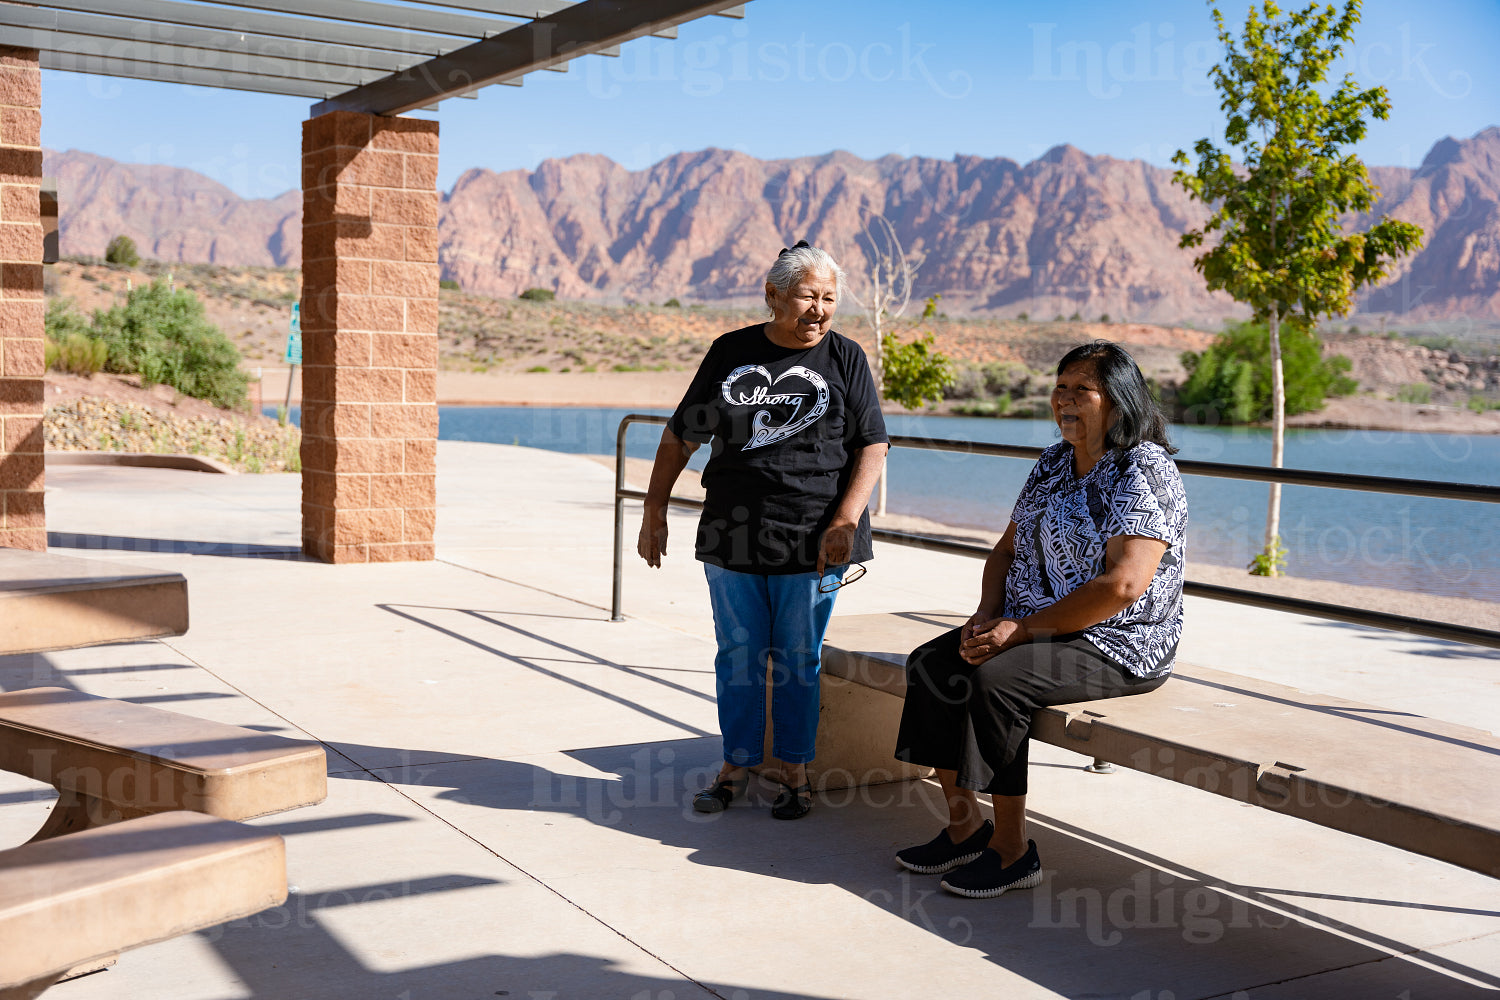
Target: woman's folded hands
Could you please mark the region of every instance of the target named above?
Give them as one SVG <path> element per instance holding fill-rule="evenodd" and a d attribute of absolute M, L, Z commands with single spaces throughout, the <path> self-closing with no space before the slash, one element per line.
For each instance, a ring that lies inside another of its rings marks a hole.
<path fill-rule="evenodd" d="M 966 662 L 976 665 L 982 663 L 1008 648 L 1030 640 L 1030 633 L 1019 620 L 1005 617 L 990 609 L 980 608 L 966 623 L 961 634 L 960 655 Z"/>

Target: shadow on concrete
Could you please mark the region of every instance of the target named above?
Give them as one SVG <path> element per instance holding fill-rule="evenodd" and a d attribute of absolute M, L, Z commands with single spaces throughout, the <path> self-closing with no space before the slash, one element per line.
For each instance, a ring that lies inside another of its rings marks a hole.
<path fill-rule="evenodd" d="M 162 554 L 178 554 L 305 561 L 311 561 L 297 546 L 285 546 L 230 542 L 152 538 L 59 532 L 48 532 L 48 547 L 83 550 L 110 550 Z"/>
<path fill-rule="evenodd" d="M 75 669 L 58 667 L 47 653 L 22 653 L 0 656 L 0 691 L 12 691 L 34 687 L 60 687 L 76 690 L 81 690 L 72 678 L 79 676 L 142 673 L 165 670 L 198 669 L 191 664 L 173 663 L 154 663 L 132 664 L 119 666 Z"/>
<path fill-rule="evenodd" d="M 402 935 L 399 925 L 388 936 L 359 938 L 370 954 L 379 956 L 383 969 L 372 968 L 344 942 L 348 933 L 333 934 L 319 917 L 328 910 L 371 904 L 383 906 L 425 895 L 459 892 L 501 884 L 498 880 L 459 875 L 349 887 L 324 892 L 292 895 L 282 906 L 199 933 L 236 977 L 237 995 L 245 1000 L 348 1000 L 352 998 L 397 998 L 401 1000 L 457 1000 L 461 998 L 607 998 L 657 1000 L 718 997 L 727 1000 L 823 1000 L 813 995 L 772 990 L 749 990 L 730 983 L 700 983 L 676 974 L 643 950 L 637 955 L 639 964 L 662 966 L 663 975 L 647 975 L 622 969 L 610 958 L 573 952 L 532 955 L 490 954 L 401 969 Z M 499 911 L 490 929 L 533 921 L 533 914 Z M 431 951 L 431 943 L 415 947 Z M 466 950 L 457 944 L 450 951 Z"/>
<path fill-rule="evenodd" d="M 1400 643 L 1417 647 L 1407 651 L 1413 655 L 1450 659 L 1483 659 L 1500 660 L 1500 650 L 1464 643 L 1341 622 L 1324 621 L 1313 623 L 1315 627 L 1336 629 L 1354 633 L 1365 640 L 1389 643 Z"/>
<path fill-rule="evenodd" d="M 647 717 L 699 735 L 711 735 L 706 731 L 666 715 L 639 702 L 628 699 L 560 672 L 540 665 L 535 658 L 520 656 L 478 639 L 428 620 L 413 612 L 438 611 L 467 615 L 521 637 L 555 649 L 581 661 L 597 664 L 696 698 L 713 701 L 713 696 L 660 677 L 657 670 L 623 663 L 550 639 L 537 633 L 492 617 L 500 613 L 457 608 L 380 604 L 379 609 L 509 662 L 633 710 Z"/>
<path fill-rule="evenodd" d="M 901 871 L 891 860 L 896 848 L 929 839 L 941 816 L 940 790 L 922 781 L 820 793 L 813 814 L 798 823 L 776 823 L 767 814 L 775 789 L 764 780 L 722 814 L 693 813 L 690 796 L 718 769 L 717 738 L 569 751 L 581 774 L 561 773 L 528 760 L 475 759 L 371 770 L 369 775 L 396 786 L 524 872 L 578 864 L 577 852 L 611 837 L 566 838 L 572 855 L 551 844 L 548 816 L 569 816 L 620 833 L 687 850 L 690 863 L 812 885 L 829 885 L 959 947 L 980 950 L 994 963 L 1053 992 L 1074 997 L 1230 997 L 1241 991 L 1381 962 L 1431 946 L 1343 922 L 1336 915 L 1348 898 L 1263 885 L 1242 886 L 1033 811 L 1033 828 L 1047 876 L 1040 887 L 990 900 L 965 900 L 940 891 L 937 879 Z M 1464 980 L 1500 987 L 1500 977 L 1422 951 L 1419 963 L 1402 959 L 1382 975 L 1418 996 L 1450 996 L 1470 988 Z M 572 879 L 568 899 L 610 924 L 616 901 Z M 1435 905 L 1394 897 L 1358 901 L 1417 911 L 1500 917 L 1500 910 Z M 343 745 L 354 760 L 384 760 L 409 751 Z M 1162 829 L 1164 844 L 1184 834 L 1174 827 Z M 711 897 L 711 873 L 694 883 Z M 829 909 L 848 918 L 846 903 Z"/>

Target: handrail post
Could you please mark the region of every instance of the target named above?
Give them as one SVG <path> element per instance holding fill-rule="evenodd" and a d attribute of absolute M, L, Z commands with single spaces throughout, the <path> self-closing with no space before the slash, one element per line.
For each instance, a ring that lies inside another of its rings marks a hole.
<path fill-rule="evenodd" d="M 612 601 L 610 622 L 620 622 L 625 620 L 622 612 L 623 578 L 624 498 L 622 494 L 625 484 L 625 440 L 627 428 L 635 415 L 627 415 L 621 422 L 617 431 L 614 509 L 613 569 Z"/>

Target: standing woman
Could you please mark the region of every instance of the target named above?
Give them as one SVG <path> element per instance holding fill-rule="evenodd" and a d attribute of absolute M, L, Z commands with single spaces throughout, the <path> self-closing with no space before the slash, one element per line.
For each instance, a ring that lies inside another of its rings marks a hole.
<path fill-rule="evenodd" d="M 638 551 L 651 567 L 659 567 L 667 546 L 667 502 L 672 487 L 698 445 L 712 440 L 712 451 L 701 481 L 706 494 L 695 554 L 705 565 L 718 646 L 715 665 L 724 764 L 715 782 L 693 798 L 697 812 L 720 812 L 748 786 L 747 768 L 763 762 L 766 663 L 771 661 L 773 754 L 781 763 L 781 790 L 771 810 L 776 819 L 800 819 L 813 804 L 805 766 L 815 755 L 821 649 L 837 590 L 848 565 L 873 557 L 867 503 L 883 464 L 888 440 L 870 367 L 860 346 L 830 328 L 842 291 L 843 272 L 826 252 L 802 241 L 780 253 L 766 278 L 765 297 L 772 319 L 728 333 L 714 341 L 662 435 L 644 504 Z"/>
<path fill-rule="evenodd" d="M 1050 405 L 1063 440 L 1043 452 L 1016 501 L 1009 525 L 985 564 L 978 607 L 965 625 L 922 645 L 908 657 L 908 684 L 896 751 L 899 760 L 935 767 L 947 805 L 947 825 L 932 841 L 898 851 L 897 862 L 918 874 L 945 874 L 941 887 L 955 894 L 984 898 L 1039 884 L 1042 876 L 1035 843 L 1028 840 L 1025 819 L 1029 728 L 1038 707 L 1143 693 L 1162 685 L 1170 674 L 1182 628 L 1182 594 L 1187 501 L 1161 415 L 1133 358 L 1115 343 L 1095 341 L 1070 351 L 1059 363 Z M 990 793 L 995 820 L 983 819 L 975 793 Z"/>

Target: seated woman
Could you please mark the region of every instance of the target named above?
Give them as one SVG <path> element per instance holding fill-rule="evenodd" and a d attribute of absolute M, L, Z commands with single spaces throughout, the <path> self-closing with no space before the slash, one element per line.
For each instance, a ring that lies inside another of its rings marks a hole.
<path fill-rule="evenodd" d="M 908 660 L 908 687 L 898 738 L 898 759 L 935 768 L 947 802 L 948 824 L 932 841 L 897 852 L 898 863 L 919 874 L 947 873 L 941 887 L 963 896 L 990 897 L 1042 881 L 1035 843 L 1028 840 L 1025 819 L 1029 730 L 1033 713 L 1038 707 L 1142 693 L 1158 688 L 1168 677 L 1181 633 L 1186 500 L 1161 411 L 1152 400 L 1139 367 L 1124 349 L 1105 340 L 1069 351 L 1059 364 L 1050 406 L 1064 440 L 1045 450 L 1021 491 L 1007 528 L 986 562 L 978 607 L 966 624 L 914 650 Z M 983 819 L 975 792 L 991 794 L 995 821 Z"/>

